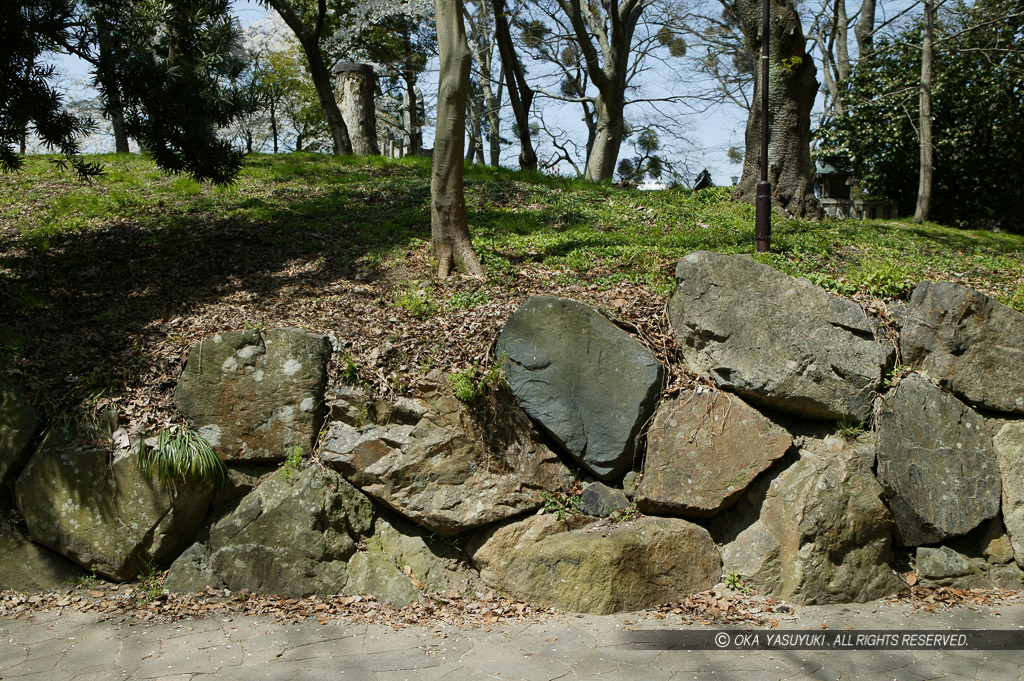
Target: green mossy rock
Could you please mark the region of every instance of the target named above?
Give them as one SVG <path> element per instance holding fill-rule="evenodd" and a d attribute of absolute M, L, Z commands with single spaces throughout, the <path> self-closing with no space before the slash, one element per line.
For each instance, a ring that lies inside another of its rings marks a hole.
<path fill-rule="evenodd" d="M 172 591 L 196 592 L 208 586 L 292 597 L 371 594 L 380 601 L 403 606 L 414 600 L 423 601 L 424 593 L 468 589 L 476 585 L 475 576 L 447 544 L 430 545 L 429 535 L 398 520 L 391 522 L 378 514 L 371 501 L 335 471 L 312 465 L 291 476 L 271 475 L 210 529 L 209 546 L 193 546 L 170 569 L 166 583 Z"/>
<path fill-rule="evenodd" d="M 29 444 L 34 434 L 37 423 L 34 411 L 23 392 L 17 387 L 0 379 L 0 487 L 5 486 L 17 477 L 30 455 Z"/>
<path fill-rule="evenodd" d="M 163 484 L 145 475 L 137 464 L 139 442 L 130 442 L 122 430 L 114 433 L 114 440 L 123 445 L 111 451 L 110 435 L 92 428 L 56 428 L 48 433 L 17 481 L 16 499 L 33 541 L 53 549 L 83 568 L 113 581 L 127 581 L 137 576 L 147 563 L 171 559 L 187 547 L 209 504 L 212 494 L 211 484 L 197 481 L 175 481 Z"/>
<path fill-rule="evenodd" d="M 6 589 L 27 592 L 49 591 L 65 588 L 78 572 L 73 565 L 54 552 L 34 544 L 21 535 L 6 519 L 0 518 L 0 590 Z"/>
<path fill-rule="evenodd" d="M 721 577 L 721 558 L 712 538 L 703 528 L 682 519 L 647 517 L 615 525 L 579 525 L 594 521 L 578 516 L 559 521 L 554 515 L 538 515 L 488 530 L 470 544 L 471 557 L 487 584 L 524 600 L 572 611 L 599 614 L 638 610 L 681 599 L 687 595 L 714 587 Z"/>

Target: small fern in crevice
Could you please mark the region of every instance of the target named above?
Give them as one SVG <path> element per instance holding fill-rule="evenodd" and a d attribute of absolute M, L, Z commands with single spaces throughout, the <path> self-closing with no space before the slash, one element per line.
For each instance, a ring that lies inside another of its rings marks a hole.
<path fill-rule="evenodd" d="M 176 479 L 195 477 L 209 482 L 217 489 L 226 483 L 229 470 L 207 441 L 195 431 L 186 426 L 181 426 L 173 430 L 167 429 L 160 431 L 156 448 L 149 447 L 144 444 L 140 445 L 138 461 L 140 467 L 148 476 L 154 476 L 162 483 L 172 482 Z"/>

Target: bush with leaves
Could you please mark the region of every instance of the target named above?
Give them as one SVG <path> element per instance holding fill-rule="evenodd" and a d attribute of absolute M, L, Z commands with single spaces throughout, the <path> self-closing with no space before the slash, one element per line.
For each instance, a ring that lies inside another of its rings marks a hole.
<path fill-rule="evenodd" d="M 980 0 L 971 6 L 960 4 L 941 14 L 937 25 L 932 98 L 935 153 L 932 216 L 936 221 L 955 226 L 998 226 L 1016 231 L 1024 230 L 1024 220 L 1018 207 L 1024 200 L 1024 171 L 1019 151 L 1024 145 L 1024 46 L 1018 38 L 1024 30 L 1024 14 L 1016 0 Z M 853 165 L 865 194 L 895 200 L 904 214 L 913 210 L 917 198 L 919 145 L 916 127 L 919 108 L 920 26 L 914 25 L 892 39 L 878 39 L 873 52 L 860 61 L 847 85 L 848 112 L 831 120 L 818 132 L 820 156 L 843 155 Z"/>

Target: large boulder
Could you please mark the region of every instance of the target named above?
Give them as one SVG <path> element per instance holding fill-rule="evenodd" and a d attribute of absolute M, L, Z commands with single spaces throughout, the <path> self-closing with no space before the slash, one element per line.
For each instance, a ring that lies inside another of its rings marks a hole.
<path fill-rule="evenodd" d="M 721 577 L 721 561 L 717 547 L 706 530 L 683 519 L 647 517 L 610 526 L 605 524 L 580 527 L 585 522 L 578 516 L 559 521 L 555 515 L 537 515 L 487 530 L 470 544 L 471 558 L 486 583 L 517 598 L 572 611 L 598 614 L 645 609 L 714 587 Z"/>
<path fill-rule="evenodd" d="M 192 349 L 175 393 L 175 405 L 224 460 L 270 461 L 282 460 L 298 449 L 307 454 L 312 450 L 326 411 L 323 403 L 331 345 L 326 336 L 310 334 L 295 328 L 282 328 L 268 331 L 242 330 L 218 334 L 195 345 Z"/>
<path fill-rule="evenodd" d="M 193 546 L 171 566 L 166 585 L 177 591 L 195 591 L 211 586 L 296 597 L 339 594 L 374 594 L 379 600 L 402 606 L 422 598 L 423 591 L 441 591 L 468 586 L 473 580 L 446 544 L 437 542 L 431 547 L 427 533 L 389 522 L 377 513 L 370 501 L 335 472 L 312 465 L 291 476 L 272 475 L 241 501 L 237 508 L 212 526 L 208 546 Z"/>
<path fill-rule="evenodd" d="M 807 417 L 861 421 L 868 419 L 890 353 L 875 337 L 873 324 L 854 302 L 831 295 L 805 279 L 796 279 L 741 256 L 730 257 L 710 252 L 693 252 L 679 260 L 676 270 L 677 288 L 667 306 L 672 327 L 682 342 L 686 365 L 724 389 L 739 394 L 761 405 Z"/>
<path fill-rule="evenodd" d="M 1003 424 L 993 439 L 1002 483 L 1002 510 L 1003 522 L 1010 540 L 1017 565 L 1024 569 L 1024 420 Z"/>
<path fill-rule="evenodd" d="M 174 480 L 163 483 L 145 474 L 138 464 L 138 448 L 145 445 L 130 440 L 123 430 L 113 433 L 113 450 L 109 435 L 87 428 L 54 428 L 49 432 L 17 481 L 15 489 L 17 502 L 33 541 L 53 549 L 84 568 L 114 581 L 126 581 L 135 577 L 148 563 L 168 560 L 188 546 L 208 507 L 212 494 L 212 485 L 196 480 Z"/>
<path fill-rule="evenodd" d="M 499 337 L 497 345 L 510 386 L 523 409 L 584 467 L 600 479 L 608 481 L 620 476 L 631 467 L 642 428 L 653 414 L 662 388 L 664 369 L 652 354 L 623 331 L 592 309 L 577 302 L 548 296 L 536 296 L 528 299 L 508 320 Z"/>
<path fill-rule="evenodd" d="M 696 518 L 708 517 L 731 505 L 742 495 L 753 480 L 787 452 L 792 444 L 790 435 L 737 397 L 714 391 L 688 393 L 660 407 L 648 432 L 643 478 L 636 493 L 637 507 L 646 512 Z"/>
<path fill-rule="evenodd" d="M 912 293 L 901 335 L 902 362 L 925 372 L 942 387 L 952 391 L 972 406 L 1008 412 L 1024 413 L 1024 313 L 1013 310 L 970 288 L 948 282 L 922 282 Z"/>
<path fill-rule="evenodd" d="M 9 589 L 26 592 L 49 591 L 64 588 L 75 576 L 77 572 L 73 565 L 57 554 L 47 549 L 36 545 L 29 541 L 6 519 L 0 517 L 0 590 Z"/>
<path fill-rule="evenodd" d="M 420 525 L 440 535 L 449 536 L 541 508 L 544 500 L 543 492 L 558 492 L 571 482 L 570 472 L 546 445 L 507 391 L 498 390 L 491 405 L 469 411 L 457 400 L 445 384 L 435 378 L 424 380 L 415 386 L 413 398 L 402 398 L 385 410 L 379 408 L 381 423 L 358 427 L 339 421 L 331 424 L 320 458 L 369 495 Z"/>
<path fill-rule="evenodd" d="M 882 489 L 871 473 L 875 445 L 868 434 L 853 442 L 830 436 L 823 439 L 805 438 L 801 443 L 800 458 L 770 483 L 760 510 L 760 516 L 723 549 L 724 570 L 738 574 L 761 591 L 791 601 L 811 604 L 864 602 L 896 593 L 903 585 L 890 566 L 893 556 L 891 544 L 892 520 L 882 500 Z"/>
<path fill-rule="evenodd" d="M 30 455 L 29 445 L 36 429 L 36 418 L 32 407 L 21 389 L 0 379 L 0 489 L 15 479 Z"/>
<path fill-rule="evenodd" d="M 896 525 L 898 538 L 905 547 L 933 543 L 964 534 L 999 512 L 1001 490 L 1000 473 L 992 440 L 983 418 L 951 395 L 934 386 L 922 376 L 915 374 L 902 380 L 896 390 L 884 400 L 877 419 L 878 443 L 877 477 L 885 489 Z"/>

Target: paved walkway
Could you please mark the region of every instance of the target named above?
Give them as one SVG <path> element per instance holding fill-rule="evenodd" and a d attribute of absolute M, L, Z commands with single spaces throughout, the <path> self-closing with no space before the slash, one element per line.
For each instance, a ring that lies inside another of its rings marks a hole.
<path fill-rule="evenodd" d="M 970 679 L 981 681 L 1024 680 L 1024 650 L 917 651 L 895 650 L 819 651 L 795 650 L 687 650 L 671 643 L 680 632 L 699 632 L 705 629 L 636 615 L 554 617 L 542 624 L 496 626 L 488 632 L 478 627 L 411 627 L 397 631 L 381 625 L 306 622 L 286 625 L 267 618 L 238 615 L 161 624 L 143 623 L 121 617 L 99 621 L 96 615 L 76 611 L 58 615 L 54 612 L 37 612 L 33 618 L 0 618 L 0 678 L 6 680 L 75 681 L 261 679 L 280 681 L 367 681 L 511 679 L 637 679 L 643 681 L 780 681 Z M 905 606 L 874 603 L 865 605 L 801 607 L 795 621 L 780 623 L 784 629 L 843 631 L 849 630 L 976 629 L 1024 630 L 1024 605 L 999 606 L 978 611 L 962 609 L 939 613 L 914 612 Z"/>

